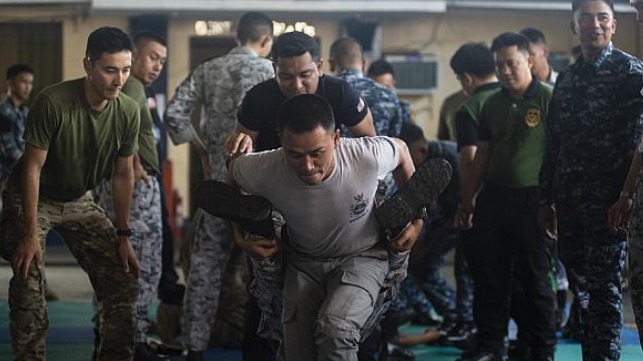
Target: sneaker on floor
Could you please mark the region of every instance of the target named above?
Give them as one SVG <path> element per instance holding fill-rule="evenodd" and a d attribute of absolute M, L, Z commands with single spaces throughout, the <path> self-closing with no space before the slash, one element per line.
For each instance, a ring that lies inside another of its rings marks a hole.
<path fill-rule="evenodd" d="M 240 227 L 250 233 L 271 238 L 275 238 L 275 231 L 272 219 L 272 206 L 270 202 L 264 198 L 259 196 L 241 194 L 236 190 L 227 184 L 223 182 L 215 180 L 208 180 L 203 182 L 197 187 L 195 200 L 196 206 L 213 216 L 229 220 L 238 223 Z"/>
<path fill-rule="evenodd" d="M 446 335 L 447 339 L 453 342 L 456 341 L 462 341 L 470 338 L 474 336 L 477 332 L 477 328 L 474 322 L 458 322 L 455 327 L 449 330 Z"/>
<path fill-rule="evenodd" d="M 443 158 L 430 158 L 418 166 L 410 179 L 395 193 L 390 198 L 383 202 L 381 206 L 376 209 L 376 217 L 380 226 L 391 231 L 395 234 L 403 229 L 410 222 L 415 219 L 418 213 L 422 208 L 430 205 L 444 190 L 447 186 L 451 178 L 452 173 L 452 169 L 449 163 Z"/>
<path fill-rule="evenodd" d="M 463 350 L 469 350 L 474 348 L 475 344 L 475 338 L 477 331 L 477 329 L 474 322 L 460 322 L 453 329 L 449 330 L 445 336 L 447 343 L 456 347 Z"/>

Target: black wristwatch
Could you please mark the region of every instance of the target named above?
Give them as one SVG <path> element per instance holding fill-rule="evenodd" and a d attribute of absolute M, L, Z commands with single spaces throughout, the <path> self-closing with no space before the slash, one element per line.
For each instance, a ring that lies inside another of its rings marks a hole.
<path fill-rule="evenodd" d="M 427 209 L 426 207 L 422 207 L 417 213 L 415 217 L 415 219 L 422 219 L 425 223 L 428 219 L 428 214 Z"/>
<path fill-rule="evenodd" d="M 116 232 L 116 236 L 119 237 L 131 237 L 132 235 L 132 230 L 129 228 L 125 229 L 117 229 Z"/>

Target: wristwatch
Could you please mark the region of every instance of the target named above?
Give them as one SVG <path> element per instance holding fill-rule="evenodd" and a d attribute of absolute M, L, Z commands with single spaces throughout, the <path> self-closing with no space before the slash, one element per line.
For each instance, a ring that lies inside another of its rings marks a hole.
<path fill-rule="evenodd" d="M 425 223 L 428 219 L 428 214 L 427 209 L 426 207 L 422 207 L 417 213 L 415 217 L 415 219 L 422 219 Z"/>
<path fill-rule="evenodd" d="M 131 228 L 126 228 L 128 229 L 117 229 L 116 232 L 116 236 L 119 237 L 130 237 L 132 236 L 132 232 Z"/>
<path fill-rule="evenodd" d="M 634 198 L 634 192 L 630 191 L 621 190 L 619 197 L 621 198 L 632 199 Z"/>

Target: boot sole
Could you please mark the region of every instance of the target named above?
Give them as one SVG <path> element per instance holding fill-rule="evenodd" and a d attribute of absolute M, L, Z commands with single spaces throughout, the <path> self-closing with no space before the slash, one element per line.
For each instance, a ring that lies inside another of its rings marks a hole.
<path fill-rule="evenodd" d="M 452 172 L 452 167 L 444 158 L 431 158 L 422 163 L 403 187 L 390 198 L 383 203 L 376 211 L 376 217 L 380 226 L 389 229 L 397 229 L 402 228 L 408 223 L 414 219 L 421 208 L 430 205 L 433 201 L 437 199 L 447 186 L 451 178 Z"/>
<path fill-rule="evenodd" d="M 271 217 L 272 206 L 269 201 L 262 197 L 251 195 L 244 195 L 240 194 L 228 184 L 214 180 L 208 180 L 199 185 L 196 190 L 196 205 L 213 216 L 237 222 L 253 221 L 258 222 Z"/>
<path fill-rule="evenodd" d="M 276 235 L 272 219 L 272 206 L 270 202 L 263 197 L 251 195 L 244 195 L 240 194 L 233 188 L 226 183 L 214 180 L 206 180 L 196 188 L 196 206 L 200 208 L 212 216 L 228 220 L 236 223 L 243 229 L 249 233 L 273 239 Z"/>

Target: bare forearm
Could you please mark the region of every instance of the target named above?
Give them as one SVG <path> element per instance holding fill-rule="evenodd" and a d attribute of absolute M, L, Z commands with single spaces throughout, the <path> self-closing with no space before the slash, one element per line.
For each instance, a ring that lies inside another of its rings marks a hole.
<path fill-rule="evenodd" d="M 23 170 L 22 179 L 22 197 L 24 217 L 27 238 L 36 234 L 35 233 L 37 228 L 37 206 L 39 195 L 40 170 L 33 167 L 26 166 Z"/>
<path fill-rule="evenodd" d="M 465 164 L 465 173 L 460 175 L 461 179 L 461 195 L 462 203 L 467 204 L 472 202 L 476 194 L 482 183 L 482 179 L 489 155 L 489 145 L 477 147 L 473 161 L 468 165 Z"/>
<path fill-rule="evenodd" d="M 112 177 L 112 190 L 115 215 L 115 226 L 119 229 L 125 229 L 129 228 L 130 209 L 134 183 L 134 176 L 132 168 L 128 167 L 129 168 L 115 171 Z"/>
<path fill-rule="evenodd" d="M 411 177 L 415 171 L 415 168 L 408 149 L 407 145 L 402 141 L 396 138 L 393 138 L 398 146 L 400 150 L 398 166 L 392 173 L 396 184 L 399 187 L 406 183 L 407 180 L 411 178 Z"/>
<path fill-rule="evenodd" d="M 639 152 L 635 151 L 630 168 L 628 175 L 622 188 L 622 191 L 630 193 L 634 192 L 636 187 L 638 175 L 640 167 L 641 157 Z"/>

